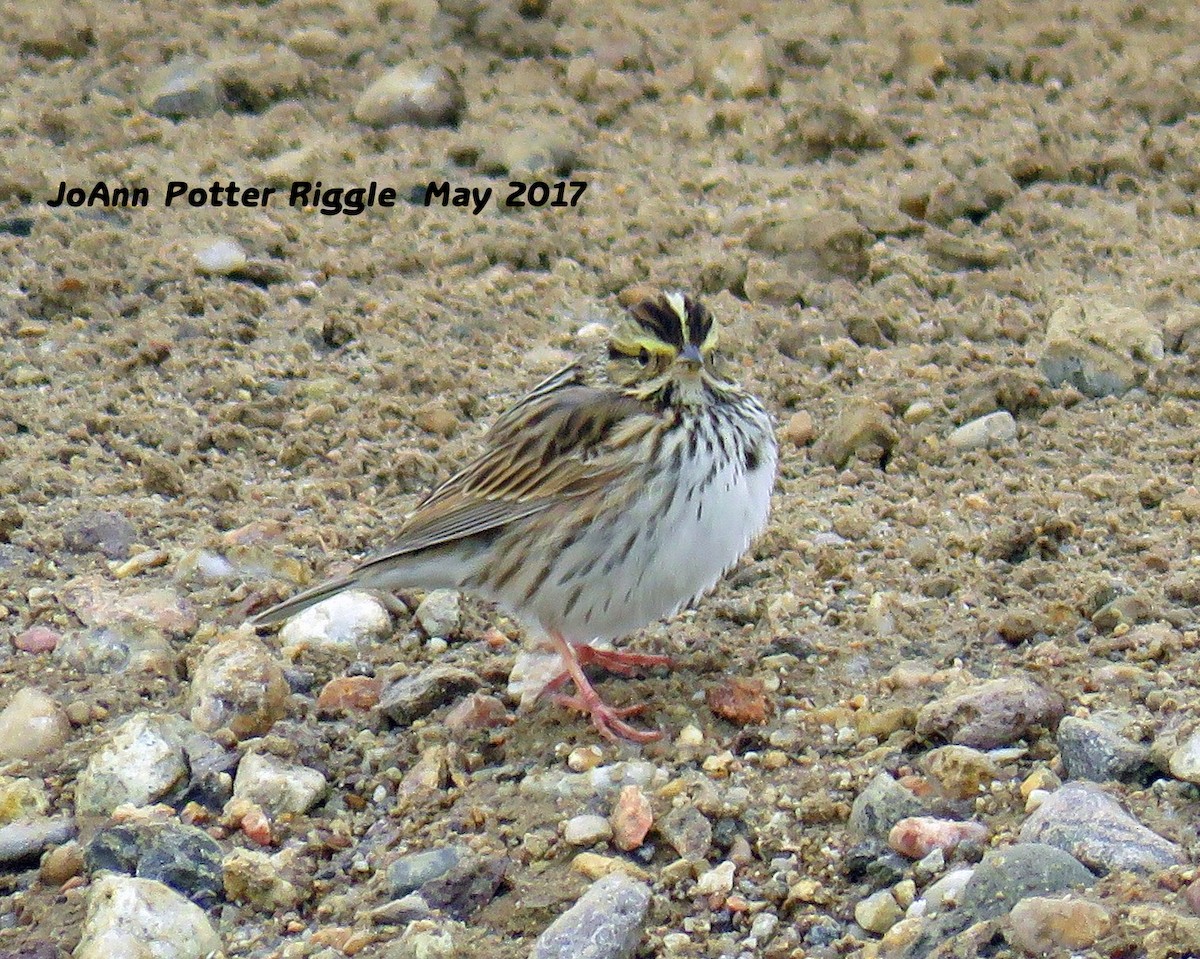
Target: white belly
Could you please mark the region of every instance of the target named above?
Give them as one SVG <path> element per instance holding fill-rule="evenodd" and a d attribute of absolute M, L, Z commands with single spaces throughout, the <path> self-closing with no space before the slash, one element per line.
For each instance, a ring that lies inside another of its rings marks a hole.
<path fill-rule="evenodd" d="M 671 614 L 712 587 L 740 557 L 765 526 L 776 468 L 776 449 L 766 414 L 754 441 L 760 451 L 757 461 L 749 467 L 741 454 L 727 458 L 722 469 L 711 470 L 712 457 L 701 447 L 684 456 L 680 479 L 671 485 L 661 474 L 624 510 L 618 522 L 602 516 L 566 551 L 527 609 L 547 628 L 560 630 L 570 641 L 617 638 Z M 582 576 L 563 576 L 598 556 L 590 573 Z M 581 583 L 587 584 L 574 596 Z"/>

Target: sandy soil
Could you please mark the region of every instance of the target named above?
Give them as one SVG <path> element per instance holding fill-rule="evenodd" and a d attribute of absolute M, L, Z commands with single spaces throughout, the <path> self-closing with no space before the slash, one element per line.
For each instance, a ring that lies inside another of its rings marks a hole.
<path fill-rule="evenodd" d="M 1200 431 L 1196 158 L 1200 153 L 1200 10 L 1191 2 L 794 4 L 552 4 L 545 14 L 490 27 L 463 2 L 200 4 L 186 25 L 174 4 L 73 5 L 65 12 L 15 0 L 2 17 L 0 136 L 0 604 L 0 705 L 27 684 L 98 707 L 35 771 L 69 812 L 75 776 L 105 734 L 137 708 L 186 713 L 189 669 L 256 596 L 292 588 L 266 575 L 211 582 L 178 577 L 180 562 L 199 549 L 228 550 L 228 532 L 263 523 L 263 557 L 314 577 L 378 545 L 419 493 L 471 457 L 482 429 L 519 392 L 574 353 L 578 328 L 616 315 L 618 293 L 636 284 L 664 284 L 700 293 L 723 322 L 743 380 L 780 420 L 782 459 L 771 528 L 738 572 L 697 609 L 630 642 L 680 656 L 677 673 L 603 684 L 614 700 L 651 699 L 651 721 L 673 734 L 643 753 L 675 772 L 699 768 L 671 737 L 688 722 L 702 728 L 712 753 L 784 742 L 790 761 L 778 770 L 745 761 L 735 776 L 756 794 L 771 783 L 788 802 L 748 812 L 738 826 L 755 850 L 759 892 L 772 857 L 791 852 L 828 893 L 818 904 L 775 903 L 786 926 L 825 913 L 848 925 L 862 889 L 838 865 L 850 801 L 878 770 L 909 771 L 924 748 L 909 728 L 886 739 L 836 736 L 859 713 L 922 705 L 945 683 L 901 688 L 882 679 L 905 660 L 984 678 L 1026 670 L 1062 693 L 1070 711 L 1125 710 L 1147 742 L 1199 711 L 1196 470 Z M 563 747 L 595 740 L 585 722 L 549 706 L 465 745 L 480 772 L 392 823 L 394 848 L 435 846 L 451 830 L 503 849 L 581 810 L 505 795 L 487 769 L 563 769 Z M 199 626 L 173 643 L 178 675 L 93 674 L 14 649 L 11 639 L 34 624 L 79 631 L 60 596 L 78 576 L 98 576 L 116 591 L 169 585 L 197 610 Z M 1165 355 L 1136 390 L 1099 400 L 1047 384 L 1036 364 L 1049 315 L 1068 295 L 1137 309 L 1164 335 Z M 353 217 L 274 205 L 267 209 L 163 208 L 166 182 L 263 184 L 281 167 L 333 185 L 391 184 L 402 202 Z M 470 922 L 460 955 L 519 956 L 583 885 L 560 846 Z M 351 119 L 356 97 L 387 67 L 408 62 L 449 66 L 461 79 L 467 107 L 458 126 L 370 128 Z M 269 955 L 323 926 L 347 926 L 387 897 L 364 880 L 360 892 L 312 899 L 287 918 L 229 906 L 217 913 L 233 954 Z M 0 877 L 0 891 L 24 890 L 19 914 L 0 924 L 0 950 L 75 942 L 82 901 L 40 884 L 35 871 Z M 500 696 L 513 653 L 480 642 L 497 614 L 477 606 L 444 656 L 413 640 L 367 651 L 372 668 L 412 671 L 445 658 L 477 671 Z M 430 180 L 500 191 L 511 179 L 587 182 L 576 207 L 471 210 L 411 203 Z M 294 696 L 292 720 L 317 744 L 335 791 L 370 796 L 382 773 L 364 765 L 358 720 L 317 720 L 312 694 Z M 119 581 L 104 555 L 67 550 L 63 531 L 75 517 L 100 509 L 125 515 L 140 546 L 166 551 L 168 563 Z M 221 107 L 210 115 L 172 121 L 143 109 L 153 70 L 184 53 L 216 66 Z M 744 730 L 713 714 L 699 695 L 729 673 L 770 680 L 771 719 Z M 1154 653 L 1122 648 L 1090 615 L 1117 594 L 1137 597 L 1137 622 L 1169 625 L 1189 640 Z M 1196 851 L 1194 791 L 1119 789 L 1142 819 Z M 50 209 L 60 181 L 87 187 L 97 181 L 150 188 L 146 209 Z M 1002 408 L 1016 415 L 1018 437 L 989 450 L 959 451 L 944 441 L 954 426 Z M 660 888 L 640 956 L 710 907 Z M 193 251 L 211 235 L 236 238 L 250 261 L 228 277 L 204 274 Z M 1172 890 L 1134 881 L 1098 893 L 1115 913 L 1139 898 L 1186 910 Z M 429 731 L 374 727 L 403 771 Z M 1021 806 L 1012 789 L 980 807 L 1000 835 L 1020 824 Z M 848 411 L 874 425 L 834 456 Z M 762 658 L 783 651 L 799 659 L 779 682 Z M 1050 734 L 1032 743 L 1027 763 L 1055 755 Z M 315 663 L 315 689 L 350 663 Z M 1117 933 L 1096 954 L 1135 954 Z M 1128 661 L 1136 682 L 1103 668 Z M 716 955 L 699 939 L 685 955 Z M 370 822 L 347 813 L 358 838 Z"/>

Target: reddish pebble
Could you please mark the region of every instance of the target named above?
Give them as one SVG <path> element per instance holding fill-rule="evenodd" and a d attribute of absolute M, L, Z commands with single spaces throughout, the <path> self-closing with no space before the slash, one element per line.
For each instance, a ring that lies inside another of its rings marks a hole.
<path fill-rule="evenodd" d="M 62 638 L 61 634 L 45 626 L 34 626 L 17 635 L 14 640 L 15 647 L 19 650 L 30 653 L 41 653 L 53 651 Z"/>
<path fill-rule="evenodd" d="M 270 823 L 262 808 L 255 805 L 243 815 L 240 824 L 241 831 L 252 841 L 261 846 L 269 846 L 272 841 Z"/>
<path fill-rule="evenodd" d="M 1195 879 L 1184 889 L 1184 897 L 1193 912 L 1200 914 L 1200 879 Z"/>
<path fill-rule="evenodd" d="M 369 710 L 379 703 L 381 688 L 381 682 L 378 678 L 363 676 L 337 677 L 327 683 L 320 692 L 317 703 L 317 712 L 322 715 L 343 715 L 350 712 Z"/>
<path fill-rule="evenodd" d="M 730 677 L 709 689 L 707 695 L 707 703 L 714 713 L 738 725 L 760 724 L 765 723 L 770 713 L 770 707 L 764 687 L 760 680 L 737 677 Z"/>
<path fill-rule="evenodd" d="M 948 854 L 965 841 L 981 842 L 990 834 L 987 826 L 980 822 L 943 820 L 932 817 L 910 817 L 898 821 L 889 834 L 888 843 L 893 850 L 910 859 L 920 859 L 937 848 Z"/>
<path fill-rule="evenodd" d="M 508 636 L 494 627 L 490 627 L 484 633 L 482 638 L 485 644 L 492 650 L 502 649 L 511 642 Z"/>
<path fill-rule="evenodd" d="M 637 785 L 626 785 L 620 791 L 617 802 L 610 816 L 610 822 L 613 832 L 613 843 L 623 851 L 631 851 L 641 846 L 653 823 L 653 816 L 650 802 Z"/>
<path fill-rule="evenodd" d="M 507 724 L 510 718 L 507 710 L 502 701 L 495 697 L 479 693 L 472 693 L 453 707 L 445 718 L 446 727 L 457 734 L 477 730 L 496 728 Z"/>

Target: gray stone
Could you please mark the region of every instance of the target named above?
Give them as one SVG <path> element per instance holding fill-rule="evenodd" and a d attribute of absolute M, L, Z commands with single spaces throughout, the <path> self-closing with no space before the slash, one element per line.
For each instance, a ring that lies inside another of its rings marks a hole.
<path fill-rule="evenodd" d="M 122 824 L 98 831 L 85 850 L 85 862 L 90 873 L 107 870 L 162 882 L 204 907 L 214 905 L 222 895 L 223 885 L 222 851 L 216 841 L 200 828 L 167 821 L 163 824 Z"/>
<path fill-rule="evenodd" d="M 1068 716 L 1061 720 L 1057 733 L 1057 739 L 1061 757 L 1069 778 L 1100 782 L 1138 780 L 1150 771 L 1149 747 L 1130 741 L 1102 722 Z"/>
<path fill-rule="evenodd" d="M 5 867 L 30 860 L 41 854 L 46 848 L 64 843 L 75 835 L 76 829 L 72 820 L 67 817 L 20 819 L 0 826 L 0 865 Z"/>
<path fill-rule="evenodd" d="M 408 854 L 393 862 L 388 868 L 387 874 L 390 893 L 395 898 L 401 898 L 420 889 L 425 883 L 443 876 L 453 868 L 467 852 L 466 848 L 461 846 L 448 846 L 437 849 Z"/>
<path fill-rule="evenodd" d="M 912 940 L 897 954 L 900 959 L 927 959 L 942 944 L 953 940 L 974 924 L 1006 915 L 1016 903 L 1027 897 L 1092 885 L 1096 877 L 1073 857 L 1059 849 L 1032 842 L 994 850 L 985 855 L 957 896 L 948 897 L 944 892 L 940 895 L 939 907 L 949 898 L 956 898 L 959 904 L 953 909 L 939 909 Z"/>
<path fill-rule="evenodd" d="M 1044 843 L 1069 852 L 1087 866 L 1103 875 L 1116 869 L 1150 874 L 1186 860 L 1179 845 L 1158 835 L 1137 821 L 1099 787 L 1089 783 L 1068 782 L 1049 795 L 1020 829 L 1021 842 Z"/>
<path fill-rule="evenodd" d="M 930 813 L 929 807 L 910 791 L 898 783 L 887 772 L 880 772 L 856 798 L 852 806 L 848 824 L 851 834 L 863 838 L 873 838 L 886 841 L 892 829 L 899 820 Z"/>
<path fill-rule="evenodd" d="M 63 545 L 69 552 L 81 554 L 97 551 L 112 560 L 125 559 L 130 555 L 130 548 L 136 537 L 136 533 L 130 521 L 118 513 L 103 511 L 92 511 L 80 515 L 68 522 L 63 531 Z"/>
<path fill-rule="evenodd" d="M 1020 900 L 1030 895 L 1042 895 L 1092 885 L 1096 877 L 1075 858 L 1061 849 L 1035 842 L 989 851 L 975 869 L 959 900 L 959 912 L 969 912 L 972 922 L 1004 915 Z"/>
<path fill-rule="evenodd" d="M 650 889 L 644 884 L 618 871 L 594 882 L 570 909 L 552 923 L 538 939 L 531 954 L 531 959 L 629 959 L 633 954 L 644 932 L 644 925 L 650 901 Z"/>
<path fill-rule="evenodd" d="M 431 637 L 450 637 L 458 631 L 461 614 L 461 600 L 458 592 L 451 590 L 435 590 L 430 592 L 418 606 L 415 613 L 417 619 L 425 633 Z"/>
<path fill-rule="evenodd" d="M 463 693 L 473 691 L 481 685 L 480 677 L 471 672 L 451 665 L 439 664 L 430 667 L 413 676 L 406 677 L 392 684 L 383 691 L 379 707 L 388 718 L 399 725 L 407 725 Z"/>
<path fill-rule="evenodd" d="M 955 743 L 982 749 L 990 749 L 1008 745 L 1026 736 L 1038 726 L 1054 727 L 1065 711 L 1065 703 L 1059 694 L 1024 676 L 1017 675 L 987 682 L 956 695 L 937 700 L 924 706 L 918 716 L 917 735 L 927 738 L 941 737 Z"/>
<path fill-rule="evenodd" d="M 1164 357 L 1162 330 L 1139 310 L 1115 305 L 1103 300 L 1069 299 L 1057 308 L 1048 319 L 1046 340 L 1039 361 L 1040 368 L 1052 385 L 1068 384 L 1093 397 L 1122 394 L 1145 381 L 1150 372 Z"/>
<path fill-rule="evenodd" d="M 712 843 L 713 831 L 711 823 L 695 806 L 685 804 L 674 808 L 655 824 L 656 830 L 681 858 L 695 861 L 706 858 Z"/>
<path fill-rule="evenodd" d="M 272 756 L 250 752 L 239 763 L 233 789 L 234 797 L 247 799 L 256 803 L 275 816 L 285 813 L 306 813 L 322 798 L 327 788 L 327 778 L 317 770 L 284 761 Z"/>
<path fill-rule="evenodd" d="M 94 882 L 90 891 L 81 940 L 74 953 L 74 959 L 202 959 L 221 950 L 221 941 L 211 922 L 200 907 L 158 881 L 106 874 Z"/>
<path fill-rule="evenodd" d="M 142 102 L 146 109 L 154 114 L 176 120 L 185 118 L 207 116 L 221 108 L 218 86 L 214 73 L 207 65 L 191 57 L 184 57 L 173 61 L 150 75 L 142 87 Z"/>

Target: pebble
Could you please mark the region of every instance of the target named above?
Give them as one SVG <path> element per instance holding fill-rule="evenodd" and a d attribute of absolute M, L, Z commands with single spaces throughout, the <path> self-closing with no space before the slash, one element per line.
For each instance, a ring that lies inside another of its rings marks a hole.
<path fill-rule="evenodd" d="M 813 440 L 815 433 L 815 425 L 811 414 L 802 410 L 794 413 L 790 416 L 782 429 L 781 434 L 783 438 L 797 447 L 807 446 Z"/>
<path fill-rule="evenodd" d="M 936 700 L 923 707 L 919 712 L 916 733 L 923 738 L 943 737 L 956 744 L 988 749 L 1008 745 L 1024 737 L 1039 726 L 1053 727 L 1064 713 L 1065 703 L 1059 694 L 1023 676 L 1013 676 L 986 682 L 956 695 Z"/>
<path fill-rule="evenodd" d="M 476 166 L 482 173 L 501 173 L 515 177 L 549 179 L 567 172 L 577 163 L 578 155 L 575 137 L 568 126 L 521 127 L 500 135 L 494 142 L 486 144 Z"/>
<path fill-rule="evenodd" d="M 29 686 L 16 691 L 5 707 L 0 712 L 0 761 L 19 759 L 35 759 L 48 755 L 65 744 L 70 733 L 70 724 L 65 712 L 50 695 Z"/>
<path fill-rule="evenodd" d="M 328 785 L 325 776 L 319 771 L 297 764 L 289 763 L 272 756 L 252 752 L 244 756 L 238 766 L 233 789 L 234 798 L 255 802 L 274 817 L 284 813 L 307 813 L 324 795 Z"/>
<path fill-rule="evenodd" d="M 357 121 L 371 127 L 384 128 L 404 123 L 426 127 L 457 126 L 466 108 L 465 92 L 455 74 L 441 66 L 431 66 L 421 69 L 409 63 L 392 69 L 375 80 L 361 94 L 353 107 L 352 116 Z"/>
<path fill-rule="evenodd" d="M 190 717 L 193 724 L 208 733 L 226 727 L 239 739 L 263 735 L 286 713 L 290 692 L 281 666 L 263 642 L 248 635 L 230 634 L 222 638 L 207 650 L 196 667 L 190 686 Z"/>
<path fill-rule="evenodd" d="M 317 713 L 322 716 L 340 716 L 369 711 L 378 704 L 381 695 L 382 683 L 377 677 L 363 676 L 345 676 L 332 679 L 322 689 L 317 700 Z"/>
<path fill-rule="evenodd" d="M 191 245 L 198 271 L 203 274 L 220 276 L 233 274 L 245 266 L 248 260 L 247 252 L 236 239 L 226 236 L 203 236 L 193 240 Z"/>
<path fill-rule="evenodd" d="M 462 668 L 446 664 L 435 664 L 414 675 L 401 679 L 385 688 L 380 699 L 380 709 L 390 720 L 399 725 L 408 725 L 462 693 L 473 691 L 480 686 L 482 681 L 476 674 Z"/>
<path fill-rule="evenodd" d="M 442 910 L 457 920 L 465 920 L 492 901 L 500 890 L 512 862 L 503 855 L 491 856 L 465 854 L 452 865 L 443 875 L 426 881 L 421 888 L 422 897 L 432 909 Z"/>
<path fill-rule="evenodd" d="M 90 627 L 113 627 L 123 624 L 152 629 L 171 637 L 181 639 L 190 637 L 199 626 L 199 617 L 193 606 L 171 587 L 157 587 L 143 590 L 113 589 L 111 584 L 99 576 L 85 576 L 74 579 L 63 589 L 61 598 L 64 605 Z"/>
<path fill-rule="evenodd" d="M 766 693 L 763 682 L 759 679 L 735 676 L 728 676 L 721 679 L 706 692 L 706 701 L 713 713 L 737 725 L 760 725 L 766 722 L 771 712 L 771 705 Z"/>
<path fill-rule="evenodd" d="M 93 511 L 81 514 L 67 523 L 63 530 L 63 546 L 69 552 L 82 555 L 92 552 L 99 552 L 109 559 L 116 560 L 127 559 L 137 534 L 131 522 L 120 514 L 108 511 Z"/>
<path fill-rule="evenodd" d="M 1057 733 L 1057 742 L 1063 765 L 1069 778 L 1099 782 L 1116 781 L 1129 782 L 1143 777 L 1150 772 L 1150 747 L 1131 741 L 1103 722 L 1068 716 L 1061 720 Z"/>
<path fill-rule="evenodd" d="M 1200 785 L 1200 727 L 1196 728 L 1177 746 L 1171 751 L 1168 761 L 1168 769 L 1171 775 L 1178 779 Z"/>
<path fill-rule="evenodd" d="M 97 879 L 90 889 L 81 940 L 73 953 L 75 959 L 202 959 L 221 950 L 222 944 L 217 932 L 201 908 L 162 883 L 154 880 L 115 875 L 106 875 Z"/>
<path fill-rule="evenodd" d="M 59 886 L 71 879 L 82 874 L 86 867 L 83 849 L 76 840 L 70 840 L 50 850 L 42 859 L 39 869 L 39 879 L 48 885 Z"/>
<path fill-rule="evenodd" d="M 567 756 L 567 767 L 574 772 L 585 772 L 595 768 L 602 763 L 604 754 L 602 748 L 594 744 L 592 745 L 574 747 Z"/>
<path fill-rule="evenodd" d="M 1107 934 L 1112 926 L 1112 918 L 1104 906 L 1084 900 L 1062 897 L 1031 896 L 1018 902 L 1010 912 L 1006 930 L 1006 937 L 1010 943 L 1031 956 L 1041 956 L 1061 950 L 1074 951 L 1088 949 Z"/>
<path fill-rule="evenodd" d="M 706 858 L 712 843 L 713 831 L 710 821 L 693 805 L 684 804 L 675 807 L 657 822 L 657 831 L 682 859 L 693 861 L 701 860 Z"/>
<path fill-rule="evenodd" d="M 149 112 L 174 120 L 205 116 L 215 113 L 221 106 L 217 82 L 214 73 L 207 65 L 191 57 L 182 57 L 151 73 L 142 86 L 141 97 L 142 103 Z"/>
<path fill-rule="evenodd" d="M 614 872 L 595 881 L 569 910 L 557 918 L 538 938 L 531 953 L 531 959 L 631 959 L 644 933 L 644 926 L 651 898 L 649 886 L 620 872 Z"/>
<path fill-rule="evenodd" d="M 910 859 L 921 859 L 935 849 L 941 849 L 947 855 L 962 844 L 967 842 L 979 844 L 985 841 L 989 834 L 988 826 L 976 821 L 954 821 L 922 816 L 902 819 L 891 830 L 888 837 L 888 844 L 893 850 Z"/>
<path fill-rule="evenodd" d="M 437 849 L 407 854 L 396 860 L 388 867 L 387 874 L 389 893 L 394 898 L 401 898 L 421 889 L 426 883 L 444 876 L 468 854 L 469 850 L 464 846 L 448 846 Z"/>
<path fill-rule="evenodd" d="M 721 41 L 708 47 L 708 54 L 701 59 L 697 70 L 707 91 L 717 97 L 729 99 L 753 98 L 765 96 L 771 91 L 770 63 L 765 42 L 761 37 L 747 29 L 739 29 Z"/>
<path fill-rule="evenodd" d="M 291 661 L 312 650 L 325 654 L 354 656 L 359 652 L 360 646 L 373 641 L 383 641 L 390 635 L 392 627 L 391 618 L 383 604 L 369 593 L 359 590 L 351 590 L 331 597 L 298 613 L 285 624 L 279 635 L 284 655 Z"/>
<path fill-rule="evenodd" d="M 1120 306 L 1098 299 L 1070 298 L 1056 308 L 1048 320 L 1046 337 L 1039 360 L 1040 369 L 1053 386 L 1067 384 L 1092 397 L 1122 394 L 1145 381 L 1150 372 L 1164 357 L 1162 330 L 1140 310 Z"/>
<path fill-rule="evenodd" d="M 726 860 L 711 869 L 701 873 L 698 877 L 694 890 L 696 894 L 708 896 L 719 895 L 723 896 L 728 895 L 732 890 L 737 866 L 731 861 Z"/>
<path fill-rule="evenodd" d="M 1007 411 L 997 411 L 967 422 L 952 431 L 947 437 L 947 444 L 956 450 L 965 451 L 982 448 L 987 449 L 1010 442 L 1017 438 L 1017 424 L 1012 414 Z"/>
<path fill-rule="evenodd" d="M 85 848 L 84 859 L 88 871 L 93 874 L 102 870 L 133 875 L 162 882 L 205 908 L 216 904 L 223 890 L 221 847 L 205 832 L 194 826 L 169 821 L 161 824 L 122 824 L 99 830 Z"/>
<path fill-rule="evenodd" d="M 447 729 L 459 736 L 480 730 L 494 729 L 508 724 L 511 718 L 503 702 L 496 697 L 476 692 L 470 694 L 456 704 L 446 715 L 444 722 Z"/>
<path fill-rule="evenodd" d="M 880 771 L 855 799 L 852 805 L 848 825 L 851 834 L 860 838 L 872 838 L 886 840 L 894 826 L 903 819 L 922 815 L 929 811 L 924 802 L 886 773 Z"/>
<path fill-rule="evenodd" d="M 859 901 L 854 908 L 855 921 L 864 929 L 875 934 L 882 935 L 903 917 L 903 912 L 890 890 L 880 890 Z"/>
<path fill-rule="evenodd" d="M 225 895 L 230 901 L 249 904 L 263 913 L 273 913 L 294 908 L 306 898 L 306 892 L 281 874 L 280 854 L 273 856 L 260 850 L 237 848 L 224 858 L 222 865 L 222 882 Z"/>
<path fill-rule="evenodd" d="M 914 939 L 906 945 L 902 955 L 915 959 L 933 954 L 939 945 L 952 940 L 976 923 L 1005 916 L 1016 903 L 1032 895 L 1054 894 L 1092 885 L 1096 879 L 1082 864 L 1062 850 L 1036 843 L 1023 843 L 1014 846 L 989 851 L 972 871 L 959 896 L 957 908 L 948 909 L 952 897 L 944 894 L 938 908 L 929 908 L 931 920 L 923 924 Z"/>
<path fill-rule="evenodd" d="M 56 660 L 73 668 L 90 674 L 145 673 L 176 678 L 177 657 L 163 632 L 146 624 L 134 622 L 118 622 L 111 625 L 95 627 L 67 634 L 56 647 L 54 654 Z"/>
<path fill-rule="evenodd" d="M 653 878 L 648 872 L 629 860 L 623 858 L 606 856 L 591 852 L 581 852 L 572 859 L 571 864 L 572 870 L 594 880 L 615 872 L 622 872 L 635 879 L 649 883 Z"/>
<path fill-rule="evenodd" d="M 0 865 L 5 867 L 23 863 L 41 854 L 45 848 L 69 841 L 76 833 L 75 823 L 68 817 L 47 818 L 39 817 L 32 819 L 23 819 L 0 825 Z"/>
<path fill-rule="evenodd" d="M 839 469 L 843 468 L 853 457 L 859 456 L 870 461 L 879 462 L 883 460 L 900 439 L 893 427 L 889 416 L 874 403 L 855 402 L 837 416 L 820 437 L 814 449 L 816 458 Z"/>
<path fill-rule="evenodd" d="M 931 751 L 925 756 L 924 767 L 930 776 L 934 778 L 945 793 L 953 798 L 966 799 L 977 797 L 1002 776 L 997 763 L 984 752 L 966 746 L 948 745 Z"/>
<path fill-rule="evenodd" d="M 974 867 L 953 869 L 927 887 L 922 899 L 924 903 L 923 910 L 925 915 L 934 915 L 946 909 L 955 908 L 961 899 L 962 892 L 974 874 Z"/>
<path fill-rule="evenodd" d="M 188 777 L 189 767 L 172 718 L 139 711 L 115 730 L 110 741 L 93 754 L 77 779 L 76 792 L 76 810 L 81 815 L 108 815 L 119 805 L 145 806 L 160 799 Z"/>
<path fill-rule="evenodd" d="M 415 615 L 425 633 L 431 637 L 452 637 L 459 629 L 461 617 L 461 596 L 456 590 L 432 590 L 417 607 Z"/>
<path fill-rule="evenodd" d="M 649 800 L 639 786 L 631 784 L 622 787 L 609 819 L 612 829 L 614 845 L 620 850 L 628 852 L 640 847 L 654 822 L 652 808 Z"/>
<path fill-rule="evenodd" d="M 15 777 L 0 776 L 0 825 L 23 819 L 33 819 L 45 815 L 50 809 L 45 789 L 40 781 L 25 777 Z"/>
<path fill-rule="evenodd" d="M 565 842 L 573 846 L 589 846 L 608 841 L 613 835 L 613 830 L 609 822 L 605 817 L 593 814 L 583 814 L 567 820 L 563 828 L 563 837 Z"/>
<path fill-rule="evenodd" d="M 1184 853 L 1177 844 L 1158 835 L 1132 817 L 1116 801 L 1094 784 L 1079 782 L 1068 782 L 1050 794 L 1022 826 L 1019 837 L 1023 843 L 1042 843 L 1064 850 L 1101 875 L 1117 869 L 1149 874 L 1185 861 Z"/>
<path fill-rule="evenodd" d="M 509 696 L 518 700 L 521 708 L 529 708 L 540 696 L 548 683 L 557 677 L 563 670 L 561 657 L 556 653 L 550 653 L 531 650 L 521 650 L 516 655 L 511 669 L 506 691 Z"/>
<path fill-rule="evenodd" d="M 33 654 L 53 651 L 62 638 L 62 634 L 45 626 L 34 626 L 19 633 L 13 640 L 14 647 L 18 650 Z M 4 742 L 0 738 L 0 743 Z"/>

